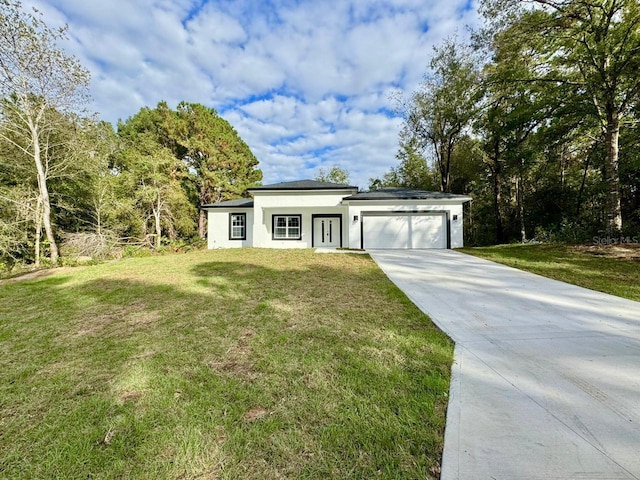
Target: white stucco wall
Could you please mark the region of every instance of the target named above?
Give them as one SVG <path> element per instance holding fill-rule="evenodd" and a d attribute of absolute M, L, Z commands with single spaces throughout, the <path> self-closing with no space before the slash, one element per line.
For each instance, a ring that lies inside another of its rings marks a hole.
<path fill-rule="evenodd" d="M 253 246 L 253 227 L 254 217 L 252 209 L 244 209 L 238 208 L 228 209 L 217 208 L 213 209 L 209 209 L 207 214 L 208 222 L 208 230 L 207 241 L 209 249 L 224 248 L 236 248 Z M 229 214 L 246 213 L 246 240 L 229 240 Z"/>
<path fill-rule="evenodd" d="M 373 211 L 448 211 L 450 220 L 451 230 L 451 248 L 459 248 L 463 246 L 463 210 L 462 203 L 458 202 L 449 202 L 429 203 L 422 200 L 393 200 L 393 205 L 388 201 L 350 201 L 348 207 L 349 243 L 349 248 L 357 249 L 361 248 L 361 233 L 362 211 Z M 355 215 L 358 217 L 358 221 L 353 221 Z M 456 215 L 457 219 L 453 220 Z"/>
<path fill-rule="evenodd" d="M 325 214 L 342 215 L 342 245 L 347 246 L 348 239 L 347 207 L 341 204 L 343 198 L 354 193 L 350 190 L 340 191 L 320 191 L 314 190 L 307 193 L 298 191 L 286 192 L 254 192 L 254 216 L 253 245 L 257 247 L 274 248 L 309 248 L 313 247 L 312 228 L 312 215 Z M 301 240 L 273 240 L 272 235 L 272 219 L 273 215 L 301 215 L 302 224 Z"/>
<path fill-rule="evenodd" d="M 208 248 L 233 248 L 246 247 L 283 248 L 309 248 L 313 246 L 312 220 L 314 215 L 342 215 L 342 246 L 357 249 L 361 248 L 361 231 L 362 213 L 368 211 L 387 212 L 402 211 L 449 211 L 451 248 L 463 247 L 463 208 L 461 200 L 441 201 L 434 203 L 423 200 L 355 200 L 343 202 L 341 200 L 355 192 L 349 190 L 341 191 L 313 191 L 306 192 L 297 191 L 285 192 L 254 192 L 254 209 L 240 208 L 212 208 L 208 210 Z M 301 240 L 273 240 L 272 235 L 272 219 L 274 215 L 301 215 Z M 229 240 L 229 213 L 246 213 L 247 225 L 246 240 Z"/>

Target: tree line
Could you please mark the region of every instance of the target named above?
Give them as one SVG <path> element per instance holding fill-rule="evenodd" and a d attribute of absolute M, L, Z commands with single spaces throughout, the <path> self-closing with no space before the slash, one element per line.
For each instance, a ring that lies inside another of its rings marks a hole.
<path fill-rule="evenodd" d="M 473 197 L 467 216 L 467 243 L 484 244 L 537 239 L 584 240 L 600 234 L 637 236 L 640 226 L 640 9 L 637 0 L 482 0 L 480 9 L 486 21 L 466 45 L 451 37 L 436 47 L 424 82 L 402 105 L 405 121 L 399 138 L 398 165 L 380 179 L 372 179 L 370 187 L 398 186 L 467 194 Z M 59 46 L 67 37 L 67 28 L 51 29 L 38 11 L 25 12 L 17 0 L 1 0 L 0 5 L 0 263 L 6 266 L 18 262 L 37 264 L 44 258 L 56 265 L 60 255 L 59 246 L 92 255 L 108 252 L 115 245 L 146 245 L 158 249 L 169 241 L 185 241 L 204 236 L 207 220 L 199 205 L 237 197 L 262 179 L 257 160 L 230 124 L 205 105 L 182 102 L 174 109 L 165 103 L 143 108 L 127 120 L 118 122 L 117 128 L 87 113 L 89 72 Z M 318 179 L 348 181 L 346 171 L 319 172 Z"/>
<path fill-rule="evenodd" d="M 60 49 L 60 42 L 67 39 L 67 28 L 51 29 L 38 11 L 25 12 L 19 1 L 3 0 L 0 4 L 0 267 L 10 267 L 17 262 L 39 265 L 44 257 L 53 265 L 59 262 L 61 242 L 64 249 L 93 256 L 106 254 L 122 245 L 146 245 L 158 249 L 167 241 L 188 241 L 205 235 L 206 218 L 199 205 L 237 197 L 262 180 L 257 159 L 230 124 L 213 109 L 200 104 L 182 102 L 174 110 L 162 101 L 154 108 L 145 107 L 127 120 L 118 122 L 117 130 L 110 124 L 86 113 L 90 74 L 77 60 Z"/>
<path fill-rule="evenodd" d="M 640 230 L 640 6 L 637 0 L 485 0 L 480 5 L 485 22 L 466 45 L 453 36 L 435 48 L 424 83 L 401 105 L 405 120 L 400 136 L 397 165 L 380 179 L 372 179 L 370 187 L 399 186 L 468 194 L 474 198 L 467 213 L 467 241 L 476 245 L 535 239 L 545 240 L 584 241 L 596 235 L 635 236 Z"/>

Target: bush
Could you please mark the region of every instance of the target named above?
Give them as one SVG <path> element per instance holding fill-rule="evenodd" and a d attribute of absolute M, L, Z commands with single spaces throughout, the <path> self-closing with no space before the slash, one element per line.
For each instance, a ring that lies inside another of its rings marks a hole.
<path fill-rule="evenodd" d="M 553 225 L 546 228 L 536 227 L 535 231 L 534 240 L 543 243 L 563 243 L 576 244 L 589 242 L 597 232 L 591 228 L 579 222 L 564 220 L 558 225 Z"/>

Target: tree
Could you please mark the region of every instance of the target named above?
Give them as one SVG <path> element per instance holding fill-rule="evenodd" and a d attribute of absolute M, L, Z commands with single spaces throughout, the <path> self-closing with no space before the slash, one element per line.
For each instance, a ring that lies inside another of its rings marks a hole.
<path fill-rule="evenodd" d="M 198 234 L 203 238 L 206 231 L 206 212 L 200 209 L 200 205 L 222 201 L 240 197 L 245 194 L 247 189 L 258 184 L 262 177 L 262 172 L 257 168 L 258 162 L 248 146 L 229 123 L 217 114 L 215 109 L 206 107 L 200 104 L 181 102 L 174 114 L 162 101 L 157 107 L 162 113 L 169 141 L 175 143 L 175 155 L 186 163 L 193 173 L 189 178 L 195 185 L 199 213 L 198 224 Z"/>
<path fill-rule="evenodd" d="M 5 183 L 3 180 L 0 184 L 0 271 L 5 267 L 10 271 L 14 264 L 30 254 L 31 247 L 30 238 L 30 230 L 35 223 L 37 212 L 37 194 L 27 186 Z"/>
<path fill-rule="evenodd" d="M 124 199 L 116 196 L 117 186 L 116 177 L 111 169 L 122 148 L 121 142 L 111 124 L 90 118 L 81 118 L 68 125 L 73 130 L 69 134 L 69 139 L 65 146 L 64 156 L 72 165 L 65 170 L 65 175 L 61 177 L 54 177 L 51 182 L 54 200 L 57 206 L 56 219 L 58 227 L 66 232 L 91 232 L 98 236 L 113 233 L 110 231 L 117 228 L 113 212 Z"/>
<path fill-rule="evenodd" d="M 148 135 L 142 134 L 123 151 L 118 177 L 139 211 L 142 224 L 142 230 L 146 235 L 150 227 L 153 234 L 155 249 L 160 249 L 164 231 L 169 238 L 176 238 L 176 231 L 181 230 L 185 233 L 192 229 L 193 222 L 184 222 L 191 219 L 193 214 L 191 206 L 180 183 L 183 167 L 167 148 L 157 145 Z"/>
<path fill-rule="evenodd" d="M 262 178 L 262 173 L 257 167 L 258 161 L 232 126 L 212 109 L 199 104 L 181 102 L 175 112 L 164 102 L 159 102 L 155 109 L 145 107 L 125 122 L 119 123 L 118 132 L 122 138 L 130 140 L 142 134 L 148 135 L 158 146 L 165 148 L 184 166 L 189 174 L 182 177 L 182 183 L 185 191 L 196 191 L 191 196 L 194 209 L 200 210 L 198 221 L 198 234 L 204 236 L 206 229 L 206 213 L 200 209 L 201 204 L 213 203 L 240 197 L 252 186 L 256 185 Z"/>
<path fill-rule="evenodd" d="M 400 161 L 399 166 L 392 170 L 397 186 L 409 188 L 428 190 L 434 190 L 439 188 L 438 173 L 429 166 L 424 155 L 424 148 L 416 136 L 406 128 L 400 132 L 400 147 L 395 157 Z"/>
<path fill-rule="evenodd" d="M 621 128 L 632 119 L 632 110 L 640 96 L 640 5 L 637 0 L 528 0 L 524 2 L 517 0 L 483 0 L 484 16 L 498 19 L 491 27 L 502 34 L 508 43 L 524 45 L 529 48 L 537 63 L 532 76 L 519 79 L 524 82 L 537 82 L 552 86 L 572 86 L 575 95 L 586 106 L 585 111 L 597 120 L 603 134 L 606 152 L 605 179 L 608 191 L 606 204 L 608 229 L 620 231 L 623 224 L 621 202 L 619 167 L 619 142 Z"/>
<path fill-rule="evenodd" d="M 440 181 L 440 190 L 447 193 L 450 188 L 451 159 L 456 145 L 464 135 L 474 117 L 478 98 L 478 73 L 475 58 L 469 48 L 459 45 L 455 39 L 447 39 L 443 44 L 435 48 L 435 53 L 430 63 L 431 72 L 423 83 L 418 91 L 413 94 L 406 110 L 405 131 L 405 142 L 417 145 L 419 149 L 431 148 Z"/>
<path fill-rule="evenodd" d="M 486 88 L 483 108 L 474 125 L 481 138 L 480 144 L 485 155 L 484 161 L 489 173 L 493 196 L 493 207 L 496 243 L 502 243 L 506 240 L 503 213 L 503 192 L 506 180 L 513 178 L 515 186 L 520 224 L 520 240 L 526 241 L 526 231 L 524 223 L 524 200 L 523 196 L 525 171 L 528 157 L 525 145 L 535 131 L 547 117 L 547 108 L 552 104 L 547 99 L 541 100 L 538 92 L 532 90 L 529 86 L 511 82 L 503 76 L 505 70 L 511 72 L 523 65 L 502 65 L 499 54 L 496 59 L 497 63 L 486 68 Z"/>
<path fill-rule="evenodd" d="M 155 249 L 160 249 L 163 233 L 174 240 L 179 232 L 188 237 L 192 235 L 194 223 L 194 208 L 190 203 L 182 184 L 187 175 L 187 165 L 177 157 L 170 147 L 171 143 L 165 127 L 165 113 L 162 108 L 150 109 L 146 107 L 125 122 L 119 122 L 118 132 L 125 145 L 115 166 L 121 191 L 126 193 L 133 202 L 131 207 L 137 210 L 141 224 L 141 233 L 147 235 L 149 230 L 153 231 Z"/>
<path fill-rule="evenodd" d="M 57 264 L 59 254 L 51 220 L 52 216 L 50 195 L 48 184 L 53 166 L 59 160 L 51 155 L 54 151 L 49 143 L 50 136 L 54 134 L 63 116 L 75 110 L 87 101 L 89 74 L 74 57 L 68 55 L 57 46 L 58 42 L 67 38 L 67 28 L 53 29 L 47 26 L 38 12 L 26 13 L 22 10 L 20 2 L 13 0 L 1 0 L 0 5 L 0 95 L 3 99 L 0 114 L 0 138 L 12 144 L 33 161 L 38 190 L 38 206 L 41 211 L 40 218 L 49 243 L 51 263 Z"/>
<path fill-rule="evenodd" d="M 403 182 L 398 173 L 398 169 L 392 168 L 384 174 L 382 178 L 373 177 L 369 178 L 368 190 L 373 191 L 389 187 L 402 187 L 404 186 Z"/>
<path fill-rule="evenodd" d="M 348 185 L 349 181 L 349 172 L 335 165 L 330 168 L 328 172 L 321 167 L 318 171 L 315 177 L 317 181 Z"/>
<path fill-rule="evenodd" d="M 111 124 L 106 122 L 89 124 L 82 137 L 83 141 L 78 146 L 89 158 L 82 163 L 91 163 L 94 168 L 87 172 L 85 179 L 85 185 L 88 190 L 87 195 L 87 203 L 84 207 L 85 213 L 92 228 L 98 236 L 103 235 L 105 227 L 114 227 L 113 220 L 113 212 L 120 201 L 115 194 L 115 177 L 110 168 L 121 147 L 116 134 Z"/>

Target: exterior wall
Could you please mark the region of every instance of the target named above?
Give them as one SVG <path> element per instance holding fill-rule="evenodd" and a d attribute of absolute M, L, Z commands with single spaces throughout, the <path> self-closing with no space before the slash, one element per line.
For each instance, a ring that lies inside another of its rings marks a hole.
<path fill-rule="evenodd" d="M 253 230 L 254 214 L 252 209 L 234 208 L 230 209 L 216 208 L 208 210 L 208 231 L 207 240 L 209 249 L 224 248 L 232 248 L 249 247 L 253 246 Z M 229 236 L 229 217 L 231 213 L 246 213 L 246 240 L 230 240 Z"/>
<path fill-rule="evenodd" d="M 255 247 L 276 248 L 309 248 L 313 247 L 312 224 L 312 215 L 329 214 L 342 215 L 342 245 L 347 247 L 349 230 L 347 220 L 347 208 L 341 204 L 343 198 L 354 193 L 351 189 L 343 191 L 310 191 L 306 193 L 298 191 L 286 192 L 254 192 L 254 213 L 253 236 Z M 272 235 L 272 215 L 298 215 L 302 215 L 301 222 L 301 240 L 273 240 Z"/>
<path fill-rule="evenodd" d="M 458 202 L 444 203 L 446 202 L 432 203 L 426 203 L 425 201 L 405 200 L 394 200 L 392 205 L 387 201 L 353 201 L 349 202 L 347 223 L 349 226 L 349 248 L 357 249 L 361 248 L 361 232 L 362 212 L 371 211 L 387 211 L 391 212 L 396 211 L 448 211 L 451 229 L 450 233 L 451 237 L 451 248 L 458 248 L 463 246 L 463 212 L 462 203 Z M 356 215 L 358 220 L 353 220 Z M 454 221 L 454 216 L 458 217 Z"/>
<path fill-rule="evenodd" d="M 212 208 L 208 210 L 208 249 L 223 248 L 258 247 L 273 248 L 311 248 L 313 244 L 313 215 L 342 215 L 342 246 L 357 249 L 361 248 L 361 232 L 362 212 L 371 211 L 449 211 L 451 248 L 463 247 L 463 210 L 462 203 L 458 201 L 431 203 L 424 200 L 397 200 L 349 201 L 342 204 L 342 199 L 355 192 L 346 191 L 272 192 L 255 192 L 254 208 Z M 301 240 L 273 240 L 272 235 L 272 215 L 301 215 Z M 246 240 L 229 240 L 229 213 L 246 213 Z"/>
<path fill-rule="evenodd" d="M 462 248 L 464 245 L 464 241 L 463 228 L 464 224 L 463 209 L 462 203 L 457 205 L 450 205 L 450 214 L 451 236 L 451 248 Z M 457 215 L 457 220 L 454 220 L 454 215 Z"/>
<path fill-rule="evenodd" d="M 336 207 L 332 208 L 324 207 L 277 207 L 272 208 L 266 208 L 261 211 L 262 217 L 262 223 L 255 222 L 254 229 L 258 228 L 262 239 L 260 244 L 254 243 L 255 247 L 276 248 L 311 248 L 313 245 L 312 221 L 313 215 L 323 214 L 328 215 L 334 214 L 342 217 L 342 245 L 347 247 L 349 230 L 346 221 L 347 211 L 346 207 Z M 301 215 L 301 240 L 276 240 L 272 238 L 272 217 L 275 215 Z"/>

